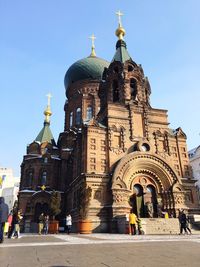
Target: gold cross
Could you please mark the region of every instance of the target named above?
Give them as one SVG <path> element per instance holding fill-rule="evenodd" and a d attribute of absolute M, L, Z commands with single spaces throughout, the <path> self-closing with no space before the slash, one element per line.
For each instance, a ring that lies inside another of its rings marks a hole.
<path fill-rule="evenodd" d="M 116 12 L 116 15 L 118 16 L 118 20 L 120 27 L 122 25 L 121 20 L 121 18 L 124 14 L 119 10 L 120 11 Z"/>
<path fill-rule="evenodd" d="M 44 185 L 42 185 L 41 188 L 44 192 L 46 188 L 46 186 Z"/>
<path fill-rule="evenodd" d="M 48 99 L 48 106 L 50 106 L 50 100 L 52 97 L 51 93 L 49 93 L 46 95 Z"/>
<path fill-rule="evenodd" d="M 95 46 L 94 42 L 96 38 L 94 34 L 91 34 L 93 35 L 89 37 L 92 41 L 92 47 L 96 47 Z"/>
<path fill-rule="evenodd" d="M 92 41 L 92 50 L 90 56 L 95 57 L 96 57 L 95 48 L 94 42 L 96 38 L 94 34 L 91 34 L 93 35 L 89 37 Z"/>

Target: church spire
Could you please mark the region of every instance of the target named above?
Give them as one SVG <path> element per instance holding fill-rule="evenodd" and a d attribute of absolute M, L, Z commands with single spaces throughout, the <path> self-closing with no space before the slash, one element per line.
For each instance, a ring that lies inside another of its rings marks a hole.
<path fill-rule="evenodd" d="M 50 123 L 50 117 L 52 114 L 50 106 L 50 100 L 52 96 L 49 92 L 47 95 L 46 95 L 48 99 L 48 103 L 46 108 L 44 112 L 45 118 L 44 124 L 45 123 L 51 124 Z"/>
<path fill-rule="evenodd" d="M 126 61 L 131 60 L 131 58 L 126 48 L 126 44 L 123 38 L 125 35 L 125 29 L 122 27 L 121 16 L 124 14 L 120 11 L 116 12 L 116 13 L 118 17 L 118 27 L 115 33 L 118 38 L 118 40 L 116 44 L 116 51 L 114 56 L 112 60 L 112 62 L 117 61 L 124 63 Z"/>
<path fill-rule="evenodd" d="M 89 38 L 91 39 L 92 43 L 92 45 L 90 57 L 96 57 L 95 46 L 95 44 L 94 43 L 96 38 L 94 34 L 92 34 Z"/>
<path fill-rule="evenodd" d="M 52 114 L 50 106 L 50 100 L 52 96 L 50 93 L 47 94 L 48 102 L 47 106 L 44 112 L 45 117 L 44 124 L 43 128 L 42 129 L 39 133 L 35 140 L 36 141 L 42 144 L 42 143 L 46 142 L 50 143 L 55 146 L 56 144 L 52 134 L 49 126 L 50 124 L 50 117 Z"/>
<path fill-rule="evenodd" d="M 124 28 L 122 27 L 122 23 L 121 18 L 124 14 L 119 10 L 120 11 L 116 12 L 116 14 L 118 17 L 118 27 L 115 33 L 116 35 L 119 39 L 119 40 L 123 40 L 124 35 L 125 37 L 125 33 L 126 33 Z"/>

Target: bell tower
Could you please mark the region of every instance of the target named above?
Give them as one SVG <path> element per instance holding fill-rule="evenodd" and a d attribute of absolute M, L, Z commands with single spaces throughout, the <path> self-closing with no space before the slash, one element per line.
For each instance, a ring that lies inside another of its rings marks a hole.
<path fill-rule="evenodd" d="M 121 18 L 122 14 L 119 10 L 116 14 L 118 15 L 118 27 L 115 33 L 118 39 L 116 45 L 116 50 L 113 58 L 108 68 L 105 68 L 102 79 L 102 82 L 100 86 L 99 94 L 101 101 L 101 109 L 99 115 L 98 114 L 100 120 L 105 123 L 119 123 L 119 118 L 114 122 L 115 114 L 121 112 L 123 120 L 122 124 L 129 126 L 129 139 L 134 141 L 134 137 L 148 138 L 148 132 L 146 120 L 147 118 L 147 111 L 150 106 L 150 100 L 151 88 L 147 77 L 145 77 L 142 67 L 132 59 L 128 52 L 125 40 L 124 42 L 125 30 L 122 25 Z M 134 123 L 139 120 L 140 127 L 134 127 Z"/>

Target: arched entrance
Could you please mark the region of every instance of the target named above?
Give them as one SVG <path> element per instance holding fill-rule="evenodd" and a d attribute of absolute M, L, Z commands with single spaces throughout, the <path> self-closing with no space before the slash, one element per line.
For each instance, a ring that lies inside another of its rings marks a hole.
<path fill-rule="evenodd" d="M 154 186 L 150 184 L 151 185 L 148 185 L 146 189 L 145 202 L 146 208 L 147 206 L 146 215 L 148 217 L 156 217 L 158 216 L 157 211 L 157 206 L 158 202 L 157 201 L 157 197 L 156 190 Z M 148 204 L 149 202 L 149 206 L 150 210 L 148 210 Z"/>
<path fill-rule="evenodd" d="M 133 188 L 133 194 L 130 198 L 130 204 L 134 212 L 137 216 L 142 218 L 147 217 L 157 217 L 157 196 L 155 187 L 151 184 L 147 185 L 144 189 L 143 186 L 140 184 L 135 184 Z"/>
<path fill-rule="evenodd" d="M 112 179 L 113 208 L 113 213 L 115 217 L 125 212 L 130 211 L 130 206 L 132 207 L 137 215 L 143 217 L 158 217 L 158 202 L 160 207 L 164 210 L 169 209 L 170 195 L 164 198 L 164 192 L 169 192 L 175 183 L 179 182 L 178 178 L 174 172 L 168 164 L 161 157 L 157 155 L 153 155 L 147 151 L 146 153 L 140 152 L 132 152 L 120 160 L 114 171 Z M 172 202 L 173 209 L 175 207 Z"/>
<path fill-rule="evenodd" d="M 46 215 L 47 214 L 49 214 L 49 207 L 48 203 L 36 203 L 35 208 L 34 221 L 37 222 L 38 222 L 39 217 L 41 214 L 42 213 Z"/>
<path fill-rule="evenodd" d="M 135 184 L 134 187 L 134 192 L 132 196 L 130 198 L 130 204 L 135 214 L 139 217 L 144 217 L 145 215 L 144 197 L 143 187 L 139 184 Z"/>
<path fill-rule="evenodd" d="M 31 220 L 36 223 L 38 222 L 38 219 L 41 213 L 48 214 L 49 214 L 50 210 L 50 201 L 51 193 L 46 191 L 41 191 L 34 193 L 31 199 L 31 205 L 32 213 Z"/>

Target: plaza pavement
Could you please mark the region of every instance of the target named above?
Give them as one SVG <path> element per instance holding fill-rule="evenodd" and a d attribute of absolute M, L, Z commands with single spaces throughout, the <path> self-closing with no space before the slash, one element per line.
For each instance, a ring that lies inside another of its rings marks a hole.
<path fill-rule="evenodd" d="M 0 267 L 76 267 L 104 266 L 115 267 L 138 267 L 151 267 L 174 266 L 196 266 L 200 267 L 200 235 L 150 235 L 134 236 L 119 234 L 96 234 L 86 235 L 74 234 L 68 235 L 64 234 L 41 236 L 34 234 L 22 234 L 22 238 L 18 239 L 5 239 L 4 243 L 0 245 Z"/>

